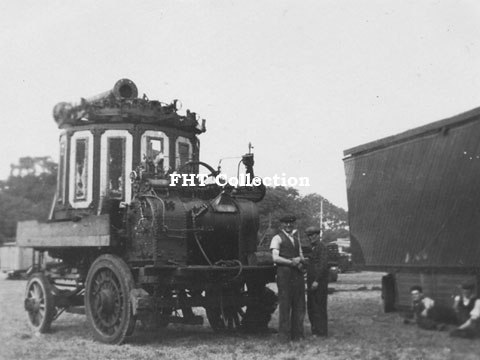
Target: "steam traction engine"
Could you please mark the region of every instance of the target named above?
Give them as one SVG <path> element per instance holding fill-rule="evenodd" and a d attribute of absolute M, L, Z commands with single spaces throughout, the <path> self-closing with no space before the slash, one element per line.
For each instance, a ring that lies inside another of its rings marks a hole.
<path fill-rule="evenodd" d="M 215 177 L 220 172 L 199 160 L 199 143 L 197 135 L 205 131 L 205 121 L 199 124 L 196 114 L 187 110 L 185 117 L 177 113 L 178 101 L 169 104 L 138 97 L 137 87 L 132 81 L 124 79 L 117 82 L 112 90 L 98 96 L 81 100 L 80 104 L 59 103 L 54 109 L 54 118 L 61 130 L 57 191 L 48 222 L 27 221 L 17 224 L 17 244 L 35 249 L 34 267 L 28 282 L 24 301 L 29 324 L 35 331 L 46 332 L 54 320 L 64 311 L 86 313 L 93 335 L 102 342 L 117 344 L 133 333 L 137 323 L 141 322 L 147 326 L 163 327 L 173 322 L 201 324 L 204 318 L 194 314 L 193 307 L 204 307 L 211 327 L 215 330 L 241 329 L 252 331 L 265 330 L 276 305 L 276 295 L 264 285 L 274 280 L 273 264 L 259 265 L 256 256 L 258 213 L 256 203 L 262 199 L 265 191 L 264 185 L 237 187 L 221 186 L 214 182 L 189 181 L 191 186 L 171 185 L 170 174 L 175 173 L 190 179 L 205 169 L 209 177 Z M 253 153 L 241 157 L 247 173 L 253 178 Z M 58 261 L 46 264 L 43 260 L 45 251 Z"/>

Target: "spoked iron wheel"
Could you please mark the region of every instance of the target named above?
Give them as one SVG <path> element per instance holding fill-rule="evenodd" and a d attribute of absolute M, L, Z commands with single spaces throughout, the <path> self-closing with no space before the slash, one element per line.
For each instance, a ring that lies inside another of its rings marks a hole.
<path fill-rule="evenodd" d="M 206 307 L 206 314 L 211 327 L 215 331 L 234 331 L 240 329 L 242 323 L 242 319 L 245 313 L 242 307 L 231 302 L 232 299 L 239 298 L 240 294 L 240 289 L 226 289 L 222 291 L 218 290 L 212 290 L 207 292 L 207 298 L 209 297 L 218 299 L 215 305 L 213 305 Z"/>
<path fill-rule="evenodd" d="M 24 305 L 27 312 L 27 319 L 31 328 L 37 332 L 44 333 L 49 330 L 55 314 L 54 300 L 50 284 L 45 276 L 39 272 L 31 276 L 27 284 Z"/>
<path fill-rule="evenodd" d="M 112 344 L 119 344 L 123 342 L 126 336 L 130 335 L 134 332 L 135 321 L 131 309 L 130 292 L 134 287 L 134 282 L 132 274 L 130 270 L 124 261 L 115 255 L 106 254 L 97 258 L 91 266 L 87 276 L 86 283 L 85 304 L 87 317 L 96 339 L 102 342 Z"/>

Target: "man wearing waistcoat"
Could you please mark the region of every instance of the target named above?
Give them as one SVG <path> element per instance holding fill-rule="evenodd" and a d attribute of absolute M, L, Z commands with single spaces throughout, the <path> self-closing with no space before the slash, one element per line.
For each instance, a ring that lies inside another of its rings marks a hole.
<path fill-rule="evenodd" d="M 473 283 L 463 283 L 461 287 L 462 294 L 454 298 L 454 309 L 457 315 L 458 322 L 460 325 L 459 327 L 450 332 L 450 336 L 456 337 L 471 338 L 478 336 L 480 332 L 480 299 L 474 293 L 474 289 L 475 287 Z"/>
<path fill-rule="evenodd" d="M 296 220 L 295 216 L 289 215 L 281 218 L 281 229 L 278 234 L 273 237 L 271 243 L 271 247 L 273 260 L 277 267 L 277 279 L 279 310 L 279 334 L 282 340 L 299 340 L 304 337 L 303 330 L 303 326 L 305 311 L 305 288 L 303 268 L 304 259 L 299 239 L 294 233 L 294 224 Z"/>

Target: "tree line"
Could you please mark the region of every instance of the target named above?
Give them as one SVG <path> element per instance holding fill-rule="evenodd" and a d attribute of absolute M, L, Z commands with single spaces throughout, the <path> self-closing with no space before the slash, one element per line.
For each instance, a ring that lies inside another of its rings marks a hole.
<path fill-rule="evenodd" d="M 320 226 L 322 223 L 323 237 L 325 242 L 334 241 L 339 238 L 348 237 L 348 216 L 345 210 L 336 206 L 319 194 L 313 193 L 304 196 L 300 195 L 297 189 L 279 186 L 274 188 L 270 187 L 268 188 L 264 199 L 259 203 L 260 221 L 260 232 L 263 234 L 269 229 L 275 230 L 279 228 L 280 224 L 279 220 L 283 215 L 292 214 L 297 217 L 296 227 L 300 231 L 300 235 L 303 236 L 303 230 L 310 226 Z"/>
<path fill-rule="evenodd" d="M 0 182 L 0 243 L 15 241 L 16 230 L 17 222 L 25 220 L 36 220 L 43 221 L 47 219 L 52 203 L 56 188 L 57 164 L 49 158 L 36 158 L 27 157 L 19 159 L 18 164 L 12 164 L 11 168 L 12 170 L 8 179 Z"/>

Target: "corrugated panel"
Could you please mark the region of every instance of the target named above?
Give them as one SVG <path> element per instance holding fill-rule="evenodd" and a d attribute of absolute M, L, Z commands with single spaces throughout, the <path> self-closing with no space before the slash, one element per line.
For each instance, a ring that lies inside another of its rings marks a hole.
<path fill-rule="evenodd" d="M 452 128 L 448 131 L 431 134 L 360 155 L 345 159 L 351 237 L 358 241 L 362 249 L 366 265 L 391 266 L 480 267 L 480 121 L 466 123 L 462 126 Z"/>

